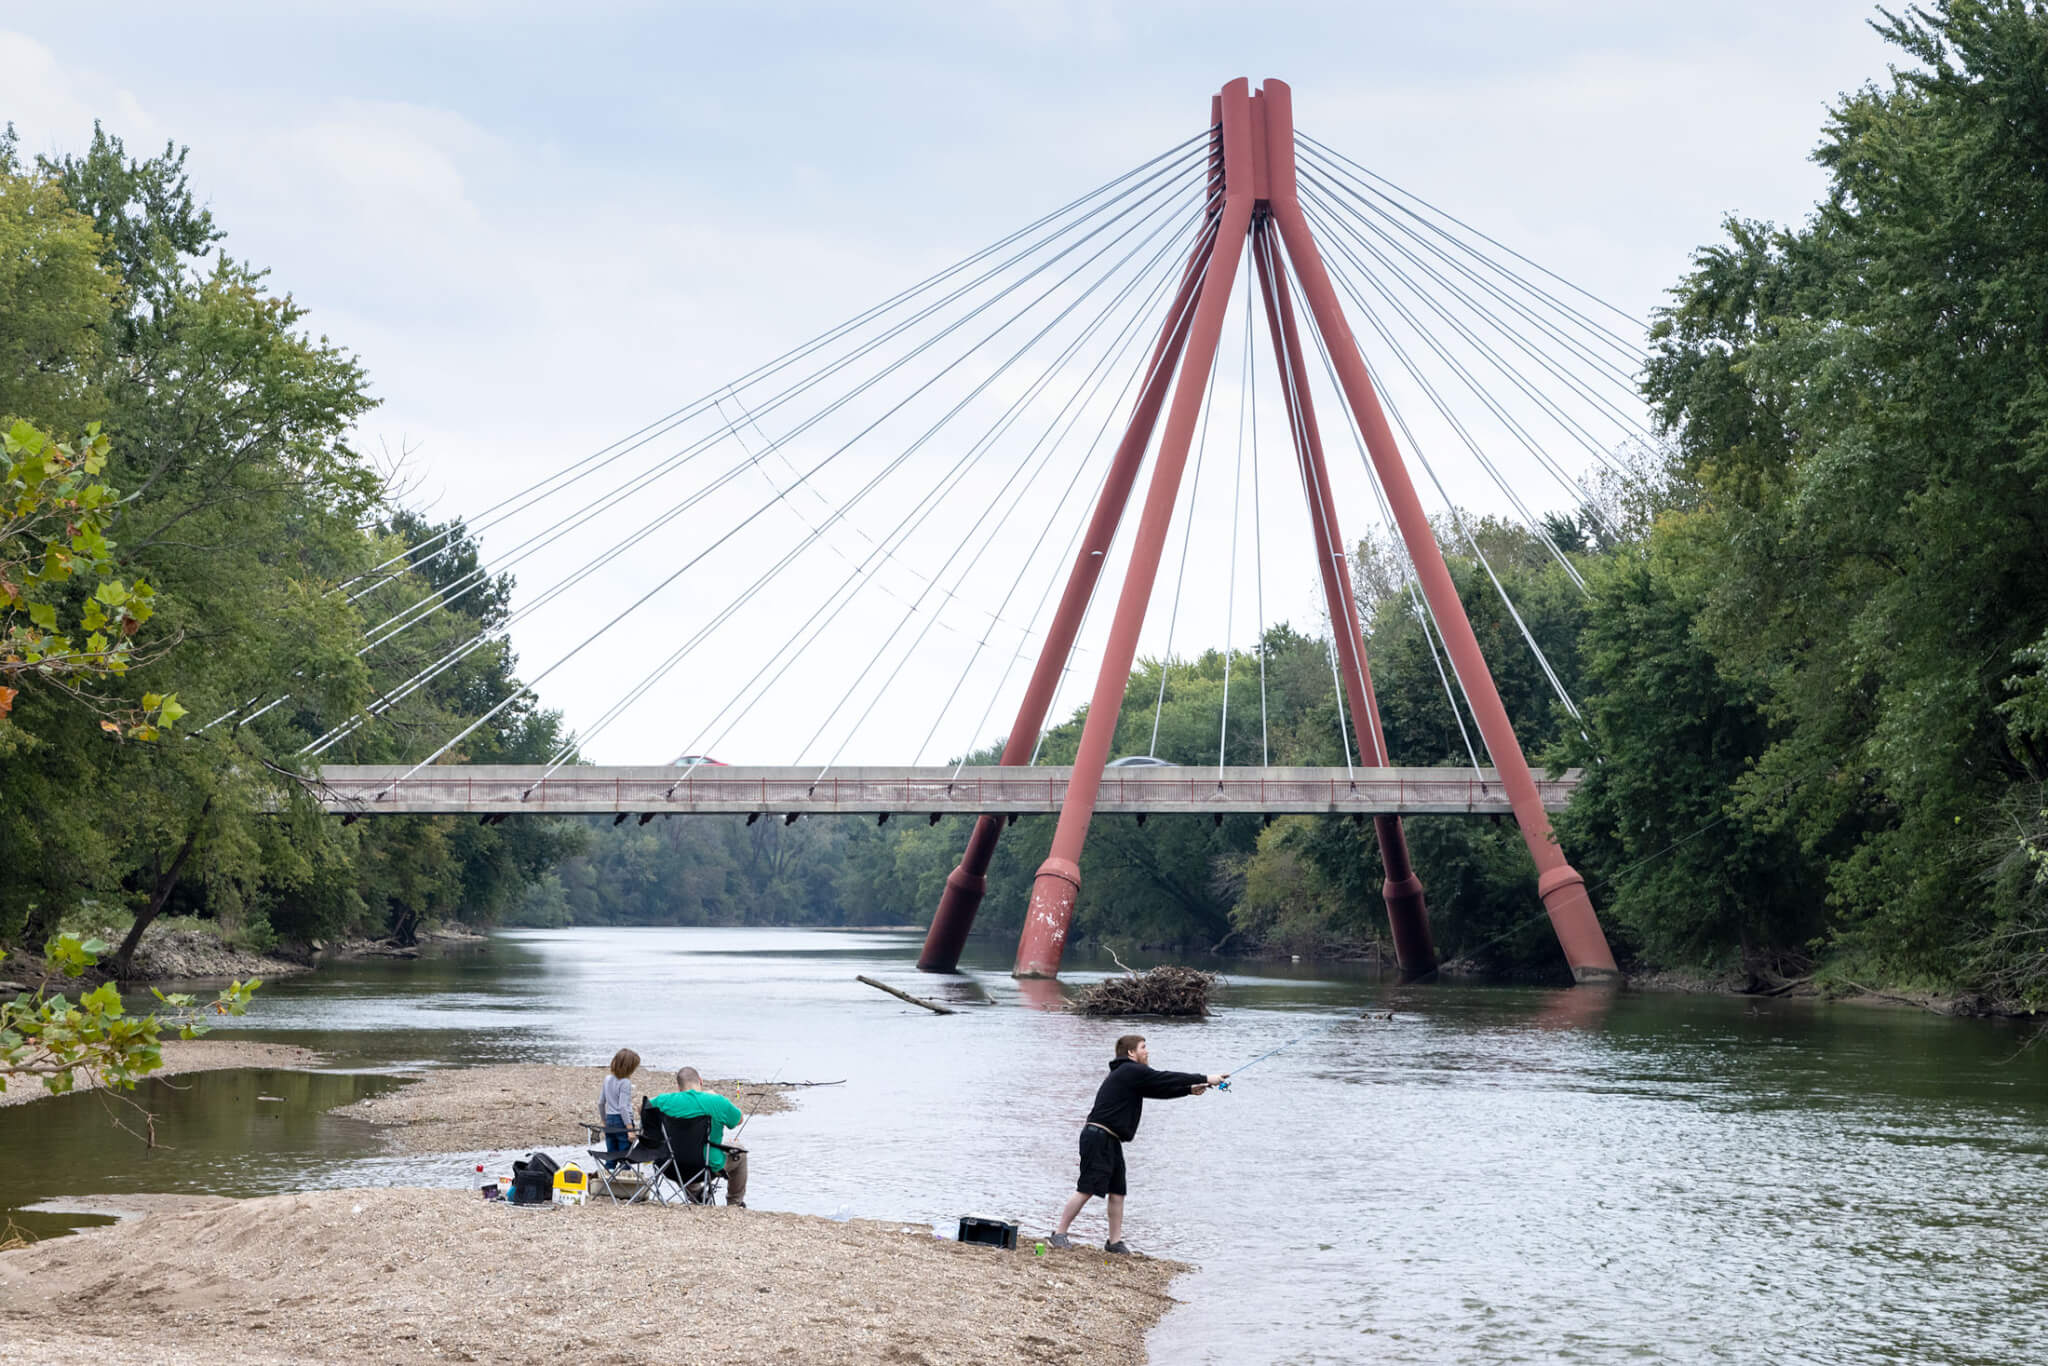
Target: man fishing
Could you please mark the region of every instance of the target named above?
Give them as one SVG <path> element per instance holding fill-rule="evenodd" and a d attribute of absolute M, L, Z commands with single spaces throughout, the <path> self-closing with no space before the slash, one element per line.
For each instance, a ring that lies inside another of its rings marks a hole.
<path fill-rule="evenodd" d="M 1126 1188 L 1126 1168 L 1122 1145 L 1135 1140 L 1145 1098 L 1169 1099 L 1202 1094 L 1210 1087 L 1224 1083 L 1229 1073 L 1208 1075 L 1151 1069 L 1145 1036 L 1127 1035 L 1118 1039 L 1108 1075 L 1101 1084 L 1079 1138 L 1080 1163 L 1076 1191 L 1065 1203 L 1050 1245 L 1060 1248 L 1073 1247 L 1067 1231 L 1086 1203 L 1095 1196 L 1106 1196 L 1109 1228 L 1105 1251 L 1116 1255 L 1130 1252 L 1121 1237 Z"/>

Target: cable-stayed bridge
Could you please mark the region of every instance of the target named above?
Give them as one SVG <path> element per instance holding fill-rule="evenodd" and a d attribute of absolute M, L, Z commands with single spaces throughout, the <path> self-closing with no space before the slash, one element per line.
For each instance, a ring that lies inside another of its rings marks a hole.
<path fill-rule="evenodd" d="M 1538 509 L 1560 495 L 1595 537 L 1616 534 L 1630 453 L 1659 446 L 1635 383 L 1645 352 L 1641 322 L 1303 132 L 1285 83 L 1232 81 L 1211 99 L 1207 125 L 1174 147 L 692 402 L 469 516 L 483 561 L 459 572 L 445 532 L 336 587 L 368 622 L 358 657 L 403 675 L 350 715 L 323 716 L 305 679 L 230 707 L 205 727 L 312 726 L 321 733 L 297 751 L 321 800 L 345 819 L 386 811 L 681 813 L 979 815 L 933 920 L 919 966 L 951 971 L 974 919 L 1006 819 L 1030 811 L 1058 813 L 1051 854 L 1038 872 L 1016 965 L 1022 976 L 1056 974 L 1080 882 L 1080 851 L 1095 813 L 1345 812 L 1374 821 L 1396 954 L 1405 973 L 1434 969 L 1425 892 L 1409 861 L 1403 817 L 1441 813 L 1513 815 L 1538 871 L 1538 890 L 1578 980 L 1612 980 L 1615 966 L 1585 887 L 1548 824 L 1575 779 L 1543 783 L 1530 769 L 1438 537 L 1475 563 L 1514 627 L 1487 648 L 1526 654 L 1568 725 L 1579 712 L 1451 489 L 1483 488 L 1582 591 L 1570 544 Z M 1381 528 L 1398 558 L 1376 606 L 1408 611 L 1428 652 L 1418 676 L 1443 693 L 1469 768 L 1400 768 L 1389 750 L 1341 513 Z M 1331 625 L 1326 653 L 1338 768 L 1277 768 L 1267 651 L 1273 574 L 1312 571 Z M 1164 622 L 1149 755 L 1157 751 L 1179 633 L 1224 644 L 1212 756 L 1171 770 L 1110 767 L 1142 631 Z M 429 736 L 435 690 L 453 688 L 515 628 L 546 644 L 517 690 L 453 733 Z M 636 735 L 655 718 L 688 734 L 687 753 L 750 759 L 771 743 L 788 755 L 784 767 L 595 768 L 578 760 L 615 727 Z M 473 762 L 542 687 L 573 691 L 578 730 L 543 763 L 510 770 Z M 452 604 L 484 602 L 510 569 L 547 580 L 490 609 L 482 630 L 392 666 Z M 1042 764 L 1048 728 L 1083 704 L 1085 719 L 1071 764 Z M 926 755 L 988 755 L 995 764 L 925 766 Z M 903 767 L 850 767 L 848 754 L 883 754 Z"/>

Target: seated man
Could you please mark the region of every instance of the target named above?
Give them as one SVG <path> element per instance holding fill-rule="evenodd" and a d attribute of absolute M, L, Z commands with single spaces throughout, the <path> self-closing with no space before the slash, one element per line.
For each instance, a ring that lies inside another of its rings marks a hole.
<path fill-rule="evenodd" d="M 676 1119 L 708 1118 L 710 1147 L 706 1156 L 706 1165 L 725 1174 L 729 1206 L 743 1208 L 747 1181 L 746 1151 L 739 1149 L 727 1150 L 719 1146 L 727 1127 L 741 1123 L 744 1116 L 738 1106 L 721 1095 L 704 1089 L 700 1073 L 693 1067 L 682 1067 L 676 1073 L 677 1090 L 652 1096 L 650 1103 L 665 1114 Z"/>

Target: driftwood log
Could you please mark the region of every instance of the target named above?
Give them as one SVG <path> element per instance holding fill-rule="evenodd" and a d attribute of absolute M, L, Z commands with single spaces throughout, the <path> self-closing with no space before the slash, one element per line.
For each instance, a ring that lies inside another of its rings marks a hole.
<path fill-rule="evenodd" d="M 1070 1008 L 1077 1013 L 1099 1017 L 1146 1015 L 1189 1017 L 1206 1017 L 1209 993 L 1220 979 L 1217 974 L 1180 966 L 1164 965 L 1139 973 L 1126 968 L 1124 975 L 1108 977 L 1081 990 Z"/>
<path fill-rule="evenodd" d="M 864 975 L 857 975 L 856 980 L 910 1003 L 942 1015 L 951 1015 L 959 1012 L 950 1008 L 910 994 L 899 989 Z"/>

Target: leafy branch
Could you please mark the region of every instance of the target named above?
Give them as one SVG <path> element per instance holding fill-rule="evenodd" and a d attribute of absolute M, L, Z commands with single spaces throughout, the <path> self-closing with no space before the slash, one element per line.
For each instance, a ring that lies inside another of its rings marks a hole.
<path fill-rule="evenodd" d="M 45 682 L 102 713 L 101 729 L 118 736 L 152 741 L 186 712 L 174 693 L 144 695 L 139 706 L 111 702 L 92 685 L 121 675 L 167 648 L 139 654 L 135 637 L 154 612 L 155 589 L 140 576 L 130 581 L 115 576 L 114 546 L 104 532 L 118 497 L 97 478 L 107 463 L 109 443 L 96 422 L 87 427 L 84 439 L 75 445 L 62 442 L 24 420 L 0 436 L 0 719 L 8 715 L 25 681 Z M 87 595 L 66 588 L 83 575 L 98 579 Z"/>
<path fill-rule="evenodd" d="M 188 993 L 152 992 L 164 1011 L 137 1015 L 127 1012 L 116 984 L 108 981 L 72 1000 L 61 992 L 49 995 L 47 980 L 34 992 L 0 1004 L 0 1092 L 15 1080 L 39 1081 L 50 1094 L 66 1094 L 82 1084 L 94 1089 L 132 1090 L 138 1080 L 161 1068 L 164 1031 L 170 1028 L 180 1039 L 194 1039 L 208 1032 L 210 1019 L 243 1015 L 261 980 L 233 981 L 208 1002 Z M 62 933 L 45 945 L 45 960 L 67 979 L 81 978 L 109 949 L 105 942 Z"/>

